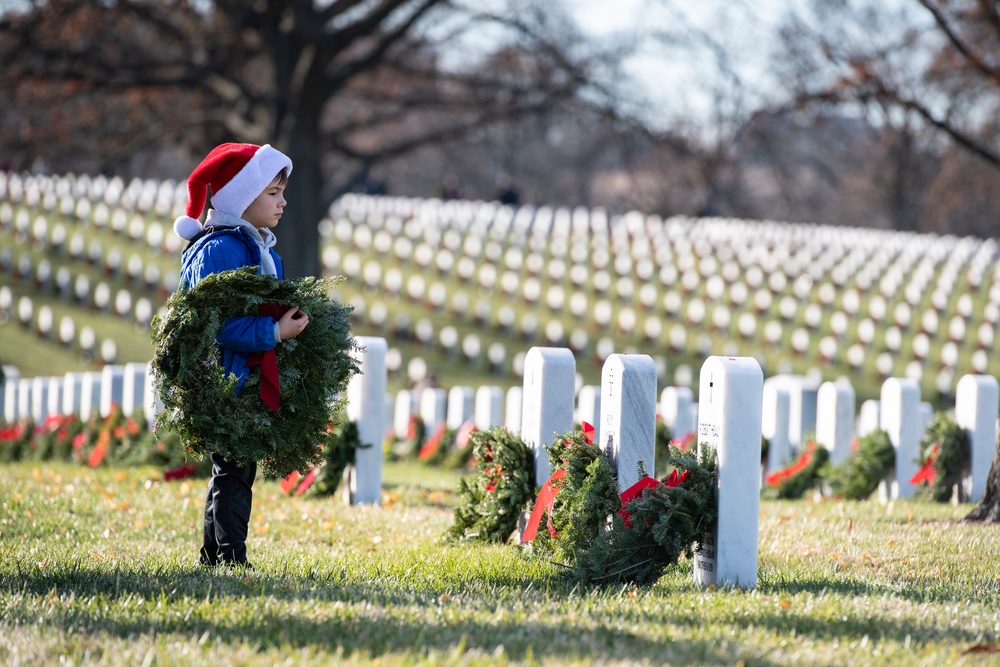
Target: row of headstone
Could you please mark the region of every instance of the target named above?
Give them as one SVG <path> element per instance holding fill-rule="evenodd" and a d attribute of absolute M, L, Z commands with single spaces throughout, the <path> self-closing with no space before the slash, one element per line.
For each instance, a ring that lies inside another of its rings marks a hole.
<path fill-rule="evenodd" d="M 16 368 L 4 366 L 6 377 L 0 392 L 0 413 L 8 424 L 28 418 L 39 424 L 51 415 L 77 415 L 84 421 L 94 415 L 105 419 L 117 404 L 126 416 L 131 416 L 140 411 L 151 423 L 159 406 L 154 393 L 147 364 L 130 363 L 122 365 L 106 365 L 101 371 L 87 372 L 69 372 L 62 376 L 22 378 Z"/>
<path fill-rule="evenodd" d="M 852 455 L 852 441 L 877 429 L 886 430 L 896 451 L 896 464 L 892 475 L 880 488 L 879 498 L 884 501 L 910 497 L 915 489 L 908 481 L 915 474 L 920 453 L 919 444 L 933 415 L 931 404 L 920 401 L 920 386 L 915 380 L 904 378 L 889 378 L 883 383 L 879 400 L 866 400 L 861 404 L 859 413 L 855 417 L 855 393 L 852 386 L 844 380 L 824 383 L 802 376 L 779 375 L 768 378 L 763 385 L 761 434 L 769 443 L 767 468 L 775 471 L 790 462 L 795 453 L 802 450 L 806 438 L 812 435 L 816 443 L 828 449 L 832 463 L 840 464 Z M 994 457 L 1000 411 L 1000 386 L 991 375 L 964 375 L 956 386 L 955 421 L 969 434 L 972 459 L 960 496 L 977 503 L 984 493 L 987 475 Z"/>

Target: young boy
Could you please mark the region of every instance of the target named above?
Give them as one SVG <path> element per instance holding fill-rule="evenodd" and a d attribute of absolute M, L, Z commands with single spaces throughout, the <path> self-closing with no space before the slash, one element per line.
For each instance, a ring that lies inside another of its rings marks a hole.
<path fill-rule="evenodd" d="M 225 143 L 215 148 L 195 169 L 187 181 L 188 199 L 185 214 L 174 222 L 175 233 L 190 242 L 183 254 L 179 286 L 192 289 L 206 275 L 247 266 L 258 266 L 263 274 L 283 278 L 283 264 L 273 248 L 276 240 L 271 230 L 279 223 L 286 204 L 283 193 L 293 166 L 289 158 L 269 145 Z M 203 540 L 199 561 L 204 566 L 226 565 L 252 568 L 246 557 L 246 541 L 252 502 L 252 486 L 256 473 L 256 462 L 240 467 L 216 454 L 211 454 L 212 472 L 205 504 Z M 216 339 L 221 348 L 223 368 L 237 377 L 237 392 L 241 389 L 248 375 L 248 359 L 251 354 L 272 349 L 281 341 L 296 337 L 308 325 L 308 316 L 293 306 L 278 320 L 265 316 L 232 317 L 226 321 Z M 205 205 L 210 187 L 212 200 L 205 227 L 198 220 Z"/>

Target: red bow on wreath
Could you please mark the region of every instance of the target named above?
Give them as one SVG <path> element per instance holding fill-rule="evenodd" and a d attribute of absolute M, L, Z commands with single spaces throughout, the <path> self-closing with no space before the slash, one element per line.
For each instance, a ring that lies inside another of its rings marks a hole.
<path fill-rule="evenodd" d="M 620 499 L 622 508 L 619 513 L 626 527 L 631 527 L 631 514 L 625 509 L 628 503 L 641 495 L 644 490 L 660 486 L 664 486 L 668 488 L 677 487 L 689 478 L 689 472 L 687 469 L 678 476 L 677 469 L 672 470 L 665 483 L 649 476 L 644 477 L 620 494 Z"/>
<path fill-rule="evenodd" d="M 916 485 L 922 482 L 929 484 L 933 484 L 936 478 L 937 471 L 934 466 L 936 459 L 940 452 L 940 448 L 936 442 L 928 452 L 928 457 L 920 469 L 910 478 L 910 484 Z"/>
<path fill-rule="evenodd" d="M 521 538 L 522 542 L 531 542 L 536 537 L 543 511 L 548 511 L 547 527 L 551 536 L 556 538 L 556 532 L 551 522 L 551 514 L 556 496 L 561 486 L 558 482 L 566 475 L 566 469 L 559 469 L 549 477 L 543 485 L 536 500 L 534 507 Z M 586 422 L 582 422 L 582 431 L 588 444 L 593 444 L 595 433 L 595 427 Z"/>
<path fill-rule="evenodd" d="M 257 352 L 250 355 L 247 362 L 248 367 L 261 365 L 260 397 L 272 411 L 278 411 L 280 402 L 279 370 L 276 355 L 276 350 L 273 348 L 263 352 Z M 277 321 L 289 310 L 289 306 L 277 304 L 260 304 L 258 311 L 260 316 L 270 316 Z"/>

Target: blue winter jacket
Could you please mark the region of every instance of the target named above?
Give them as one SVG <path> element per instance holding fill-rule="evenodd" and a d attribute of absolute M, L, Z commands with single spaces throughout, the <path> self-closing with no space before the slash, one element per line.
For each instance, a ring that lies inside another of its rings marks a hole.
<path fill-rule="evenodd" d="M 197 240 L 183 255 L 179 284 L 181 288 L 192 288 L 203 278 L 211 274 L 243 267 L 261 265 L 261 249 L 245 230 L 235 227 L 218 229 Z M 241 390 L 249 372 L 247 362 L 250 354 L 270 350 L 276 346 L 275 333 L 275 320 L 268 316 L 242 316 L 228 318 L 215 339 L 222 349 L 222 365 L 226 371 L 237 376 L 237 393 Z M 279 256 L 273 249 L 268 249 L 276 268 L 278 279 L 283 278 L 283 266 Z"/>

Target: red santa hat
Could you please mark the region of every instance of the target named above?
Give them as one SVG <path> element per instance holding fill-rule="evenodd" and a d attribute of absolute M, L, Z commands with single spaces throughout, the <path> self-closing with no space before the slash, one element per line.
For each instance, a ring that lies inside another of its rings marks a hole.
<path fill-rule="evenodd" d="M 213 149 L 195 169 L 187 180 L 188 200 L 184 215 L 177 218 L 174 223 L 174 230 L 179 237 L 190 240 L 204 229 L 198 219 L 202 213 L 208 197 L 208 190 L 211 186 L 213 208 L 238 218 L 283 169 L 290 175 L 292 168 L 291 159 L 270 145 L 257 146 L 253 144 L 225 143 Z"/>

